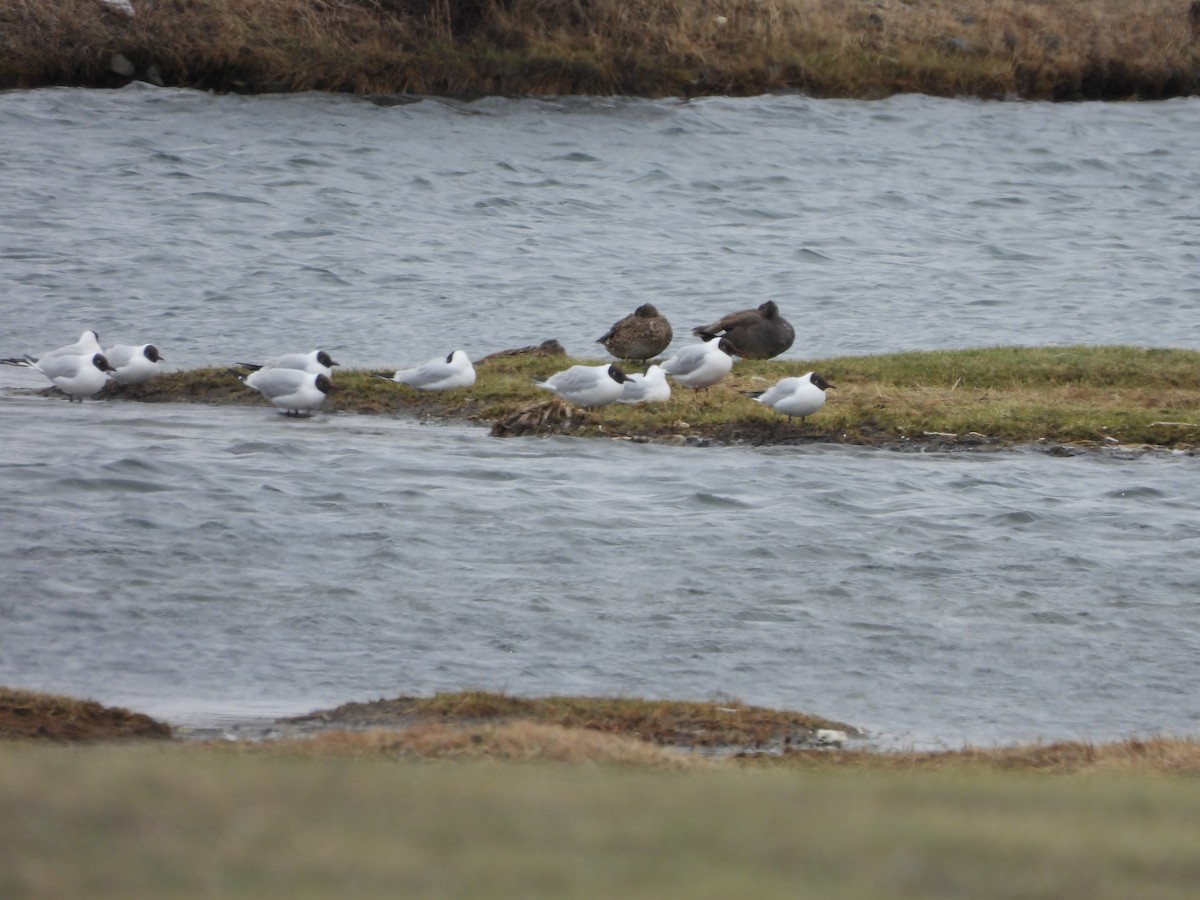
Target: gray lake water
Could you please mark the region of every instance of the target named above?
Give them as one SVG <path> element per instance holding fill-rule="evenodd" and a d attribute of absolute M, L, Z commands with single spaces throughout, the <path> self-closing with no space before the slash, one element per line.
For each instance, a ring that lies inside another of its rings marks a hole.
<path fill-rule="evenodd" d="M 269 409 L 65 401 L 30 394 L 40 375 L 0 367 L 0 683 L 91 697 L 193 725 L 306 711 L 350 700 L 479 687 L 524 695 L 583 694 L 730 700 L 815 712 L 867 728 L 881 746 L 949 746 L 1040 738 L 1106 738 L 1200 731 L 1199 461 L 1190 455 L 1053 457 L 1035 450 L 972 454 L 909 454 L 838 446 L 689 448 L 568 439 L 491 439 L 484 429 L 339 414 L 291 421 Z M 903 97 L 866 104 L 788 96 L 684 102 L 598 99 L 403 103 L 315 95 L 246 98 L 133 86 L 119 91 L 52 90 L 0 93 L 0 277 L 5 315 L 0 357 L 41 352 L 94 327 L 108 343 L 154 341 L 174 367 L 226 363 L 323 346 L 348 366 L 402 365 L 462 347 L 473 356 L 556 337 L 574 355 L 600 357 L 596 336 L 639 303 L 652 301 L 674 321 L 680 346 L 690 326 L 773 297 L 798 330 L 789 359 L 998 344 L 1129 344 L 1200 347 L 1200 155 L 1194 149 L 1200 102 L 1053 105 Z"/>

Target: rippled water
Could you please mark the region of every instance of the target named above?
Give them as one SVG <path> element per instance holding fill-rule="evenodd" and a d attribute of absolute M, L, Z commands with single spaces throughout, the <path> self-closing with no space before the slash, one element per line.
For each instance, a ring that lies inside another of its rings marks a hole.
<path fill-rule="evenodd" d="M 72 405 L 19 391 L 40 385 L 33 373 L 0 369 L 0 506 L 7 526 L 0 534 L 0 683 L 82 694 L 193 724 L 216 717 L 297 712 L 348 700 L 457 689 L 735 699 L 816 712 L 866 727 L 888 745 L 1194 732 L 1200 720 L 1196 550 L 1200 485 L 1191 456 L 1054 458 L 1038 452 L 914 456 L 859 448 L 679 448 L 565 439 L 492 439 L 481 429 L 337 414 L 296 422 L 264 410 L 96 402 Z M 67 343 L 89 326 L 110 340 L 153 340 L 178 367 L 255 358 L 322 345 L 348 365 L 402 364 L 462 346 L 474 355 L 556 336 L 573 354 L 597 356 L 594 338 L 638 303 L 651 299 L 675 321 L 681 344 L 689 325 L 772 296 L 798 328 L 791 358 L 1003 343 L 1128 343 L 1197 347 L 1200 157 L 1193 150 L 1197 100 L 1150 104 L 991 104 L 906 97 L 871 104 L 781 97 L 684 103 L 600 100 L 387 104 L 330 96 L 238 98 L 138 87 L 115 92 L 56 90 L 0 94 L 0 266 L 6 315 L 1 356 Z"/>

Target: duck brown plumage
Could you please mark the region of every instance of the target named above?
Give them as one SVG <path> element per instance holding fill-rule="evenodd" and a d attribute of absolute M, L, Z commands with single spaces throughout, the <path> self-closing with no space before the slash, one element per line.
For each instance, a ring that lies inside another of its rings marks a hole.
<path fill-rule="evenodd" d="M 644 361 L 662 353 L 672 341 L 673 333 L 670 323 L 652 304 L 647 303 L 640 306 L 632 313 L 614 324 L 597 342 L 603 344 L 610 354 L 617 358 Z"/>
<path fill-rule="evenodd" d="M 728 314 L 715 323 L 694 328 L 693 333 L 708 341 L 719 336 L 728 340 L 744 359 L 767 359 L 777 356 L 790 348 L 794 340 L 794 329 L 780 314 L 777 304 L 773 301 L 767 301 L 758 307 Z"/>

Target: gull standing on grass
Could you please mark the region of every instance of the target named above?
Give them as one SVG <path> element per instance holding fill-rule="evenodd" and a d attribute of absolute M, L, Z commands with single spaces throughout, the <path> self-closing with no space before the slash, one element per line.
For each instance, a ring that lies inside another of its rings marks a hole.
<path fill-rule="evenodd" d="M 457 350 L 445 357 L 436 357 L 416 367 L 400 369 L 391 375 L 384 373 L 372 373 L 379 377 L 425 391 L 440 391 L 473 386 L 476 380 L 476 373 L 474 367 L 466 353 L 461 350 Z"/>
<path fill-rule="evenodd" d="M 264 367 L 247 375 L 233 371 L 246 385 L 258 391 L 289 416 L 306 415 L 322 406 L 332 386 L 330 378 L 324 374 L 307 372 L 293 368 L 270 368 Z"/>
<path fill-rule="evenodd" d="M 607 364 L 595 366 L 576 365 L 555 374 L 541 382 L 534 381 L 538 387 L 555 392 L 574 405 L 586 408 L 602 407 L 621 399 L 623 387 L 628 378 L 616 365 Z"/>
<path fill-rule="evenodd" d="M 742 392 L 770 408 L 791 418 L 798 417 L 803 421 L 822 407 L 826 399 L 825 391 L 833 387 L 820 375 L 814 372 L 809 372 L 802 376 L 784 378 L 765 391 L 759 392 L 746 391 Z"/>
<path fill-rule="evenodd" d="M 732 369 L 733 361 L 731 354 L 734 349 L 725 338 L 717 338 L 706 342 L 689 346 L 680 351 L 661 364 L 662 369 L 678 383 L 695 390 L 706 389 L 728 375 Z"/>
<path fill-rule="evenodd" d="M 102 353 L 97 352 L 92 354 L 60 355 L 48 354 L 38 359 L 26 357 L 22 364 L 40 372 L 68 396 L 69 402 L 78 399 L 81 403 L 83 398 L 92 396 L 103 388 L 108 379 L 108 373 L 113 369 Z M 9 364 L 18 364 L 5 360 Z"/>

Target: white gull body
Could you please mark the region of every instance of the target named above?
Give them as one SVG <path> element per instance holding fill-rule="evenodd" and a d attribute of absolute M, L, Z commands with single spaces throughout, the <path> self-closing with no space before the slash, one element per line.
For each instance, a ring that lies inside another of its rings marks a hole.
<path fill-rule="evenodd" d="M 543 382 L 535 382 L 539 387 L 555 392 L 574 405 L 586 408 L 602 407 L 620 399 L 627 376 L 616 365 L 602 365 L 594 366 L 576 365 L 554 374 Z"/>
<path fill-rule="evenodd" d="M 325 374 L 307 372 L 291 368 L 263 368 L 244 377 L 245 384 L 257 390 L 278 407 L 285 410 L 288 415 L 298 415 L 316 410 L 322 406 L 333 383 Z"/>
<path fill-rule="evenodd" d="M 660 365 L 655 364 L 648 367 L 645 373 L 632 373 L 627 376 L 619 402 L 629 404 L 651 402 L 663 402 L 670 399 L 671 391 L 665 372 Z"/>
<path fill-rule="evenodd" d="M 663 370 L 681 385 L 695 389 L 707 388 L 716 383 L 731 372 L 733 364 L 733 358 L 728 351 L 731 347 L 723 337 L 689 346 L 681 350 L 661 364 Z"/>
<path fill-rule="evenodd" d="M 112 379 L 118 383 L 124 385 L 133 385 L 145 383 L 160 373 L 162 358 L 154 344 L 134 345 L 117 344 L 102 351 L 105 357 L 113 368 Z"/>
<path fill-rule="evenodd" d="M 57 387 L 68 395 L 69 400 L 79 399 L 82 403 L 83 398 L 92 396 L 102 389 L 107 381 L 111 367 L 103 354 L 98 353 L 71 355 L 54 355 L 35 360 L 27 356 L 29 366 L 39 371 Z"/>
<path fill-rule="evenodd" d="M 241 367 L 254 370 L 273 369 L 292 369 L 315 374 L 321 374 L 331 379 L 333 374 L 332 367 L 339 365 L 325 350 L 314 350 L 308 353 L 289 353 L 269 360 L 262 364 L 244 363 L 238 363 Z"/>
<path fill-rule="evenodd" d="M 398 370 L 391 376 L 390 380 L 421 390 L 430 391 L 438 391 L 470 387 L 475 384 L 476 374 L 474 367 L 466 353 L 461 350 L 457 350 L 445 357 L 436 357 L 418 366 Z M 380 375 L 386 378 L 390 376 Z"/>
<path fill-rule="evenodd" d="M 788 417 L 798 417 L 803 419 L 819 410 L 825 404 L 826 396 L 825 391 L 832 387 L 823 377 L 813 371 L 801 376 L 782 379 L 766 391 L 758 393 L 749 393 L 755 400 Z"/>

